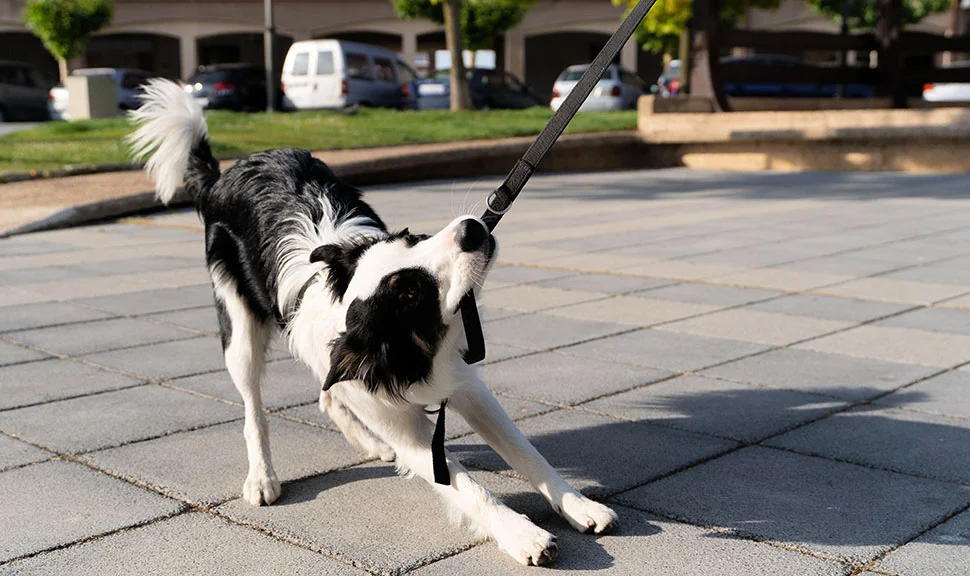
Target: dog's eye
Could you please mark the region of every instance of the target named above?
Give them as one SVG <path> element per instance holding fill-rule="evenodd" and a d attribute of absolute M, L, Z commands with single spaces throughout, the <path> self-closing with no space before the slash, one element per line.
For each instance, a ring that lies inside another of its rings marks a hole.
<path fill-rule="evenodd" d="M 402 298 L 408 303 L 412 303 L 418 300 L 420 293 L 418 287 L 414 285 L 411 285 L 406 287 L 402 294 Z"/>

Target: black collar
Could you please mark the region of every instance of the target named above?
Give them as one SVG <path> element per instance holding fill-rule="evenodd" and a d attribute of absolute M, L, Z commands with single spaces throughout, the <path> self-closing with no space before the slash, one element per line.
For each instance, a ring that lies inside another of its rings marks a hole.
<path fill-rule="evenodd" d="M 323 269 L 314 273 L 302 286 L 297 295 L 295 300 L 290 307 L 290 311 L 287 318 L 292 318 L 300 308 L 306 292 L 309 288 L 311 286 L 318 281 Z"/>

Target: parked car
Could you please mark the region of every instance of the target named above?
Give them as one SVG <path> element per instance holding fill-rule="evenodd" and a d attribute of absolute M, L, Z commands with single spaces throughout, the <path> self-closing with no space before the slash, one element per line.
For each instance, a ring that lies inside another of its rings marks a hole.
<path fill-rule="evenodd" d="M 265 69 L 251 64 L 221 64 L 201 67 L 199 71 L 185 82 L 184 90 L 193 97 L 200 106 L 207 109 L 225 109 L 239 111 L 264 111 L 267 106 L 267 97 Z"/>
<path fill-rule="evenodd" d="M 291 45 L 283 64 L 281 82 L 284 95 L 284 109 L 298 109 L 342 108 L 355 105 L 397 108 L 406 107 L 414 99 L 413 86 L 416 75 L 411 69 L 404 69 L 396 53 L 380 47 L 340 40 L 324 39 L 297 42 Z"/>
<path fill-rule="evenodd" d="M 725 95 L 735 97 L 758 97 L 781 98 L 792 97 L 815 98 L 832 98 L 836 96 L 838 89 L 836 84 L 824 84 L 809 82 L 725 82 L 723 86 Z M 727 57 L 720 60 L 722 73 L 732 67 L 753 67 L 792 68 L 809 70 L 813 67 L 796 57 L 785 55 L 759 54 L 747 57 Z M 847 84 L 845 88 L 844 96 L 850 98 L 871 98 L 874 90 L 869 86 L 858 84 Z"/>
<path fill-rule="evenodd" d="M 149 79 L 156 77 L 154 73 L 146 71 L 131 69 L 109 68 L 84 68 L 71 71 L 71 76 L 111 76 L 116 86 L 119 112 L 122 113 L 129 110 L 137 109 L 141 104 L 140 98 L 144 91 L 144 86 Z M 70 119 L 67 111 L 69 104 L 69 92 L 63 85 L 59 84 L 49 90 L 49 114 L 52 119 Z"/>
<path fill-rule="evenodd" d="M 930 83 L 923 86 L 922 96 L 924 100 L 935 102 L 961 102 L 970 101 L 970 83 Z M 950 68 L 970 68 L 970 61 L 958 61 L 946 67 Z"/>
<path fill-rule="evenodd" d="M 677 59 L 670 61 L 665 67 L 655 84 L 651 87 L 651 91 L 661 97 L 673 97 L 678 95 L 682 84 L 681 73 L 681 61 Z"/>
<path fill-rule="evenodd" d="M 602 111 L 632 109 L 636 107 L 637 99 L 647 91 L 645 82 L 635 74 L 614 64 L 607 68 L 595 86 L 589 97 L 580 107 L 580 111 Z M 584 64 L 571 66 L 560 74 L 553 86 L 551 104 L 551 108 L 556 111 L 575 86 L 589 65 Z"/>
<path fill-rule="evenodd" d="M 33 67 L 24 63 L 8 61 L 0 61 L 0 122 L 45 120 L 49 119 L 48 107 L 49 89 L 53 83 Z"/>
<path fill-rule="evenodd" d="M 476 109 L 523 109 L 541 105 L 541 100 L 532 92 L 530 88 L 510 73 L 489 69 L 474 68 L 466 71 L 472 103 Z M 437 70 L 431 78 L 418 82 L 418 109 L 447 109 L 450 105 L 450 69 Z"/>

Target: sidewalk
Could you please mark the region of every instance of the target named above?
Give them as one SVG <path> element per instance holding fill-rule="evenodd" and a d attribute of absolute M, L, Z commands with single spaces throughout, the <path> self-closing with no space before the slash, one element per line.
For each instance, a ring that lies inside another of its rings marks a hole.
<path fill-rule="evenodd" d="M 483 302 L 489 353 L 482 376 L 533 443 L 575 487 L 618 510 L 621 522 L 614 535 L 577 535 L 454 414 L 448 419 L 448 447 L 492 492 L 559 537 L 558 573 L 676 576 L 820 575 L 965 576 L 970 570 L 970 200 L 966 175 L 718 173 L 676 169 L 537 176 L 497 230 L 501 260 L 487 281 Z M 239 501 L 246 465 L 241 401 L 224 368 L 197 215 L 185 209 L 95 226 L 24 235 L 0 243 L 0 575 L 97 573 L 130 574 L 539 574 L 543 569 L 519 567 L 491 542 L 481 543 L 447 521 L 442 505 L 424 483 L 397 478 L 392 465 L 365 460 L 316 409 L 319 384 L 276 348 L 263 387 L 275 463 L 284 494 L 273 506 L 253 508 Z M 461 212 L 475 213 L 496 179 L 375 187 L 366 196 L 391 227 L 432 232 Z"/>

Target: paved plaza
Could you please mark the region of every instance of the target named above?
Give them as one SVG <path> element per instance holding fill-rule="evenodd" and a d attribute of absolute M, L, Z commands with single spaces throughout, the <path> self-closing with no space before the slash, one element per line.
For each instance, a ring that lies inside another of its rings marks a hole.
<path fill-rule="evenodd" d="M 500 261 L 487 282 L 483 306 L 489 353 L 482 374 L 521 428 L 574 486 L 617 509 L 621 523 L 614 534 L 598 536 L 576 534 L 454 414 L 448 421 L 449 448 L 487 488 L 560 538 L 556 571 L 626 575 L 853 575 L 966 576 L 970 571 L 970 177 L 881 174 L 744 174 L 673 170 L 537 176 L 499 227 Z M 197 215 L 185 209 L 99 225 L 15 237 L 0 244 L 0 574 L 534 574 L 547 569 L 519 567 L 491 542 L 479 542 L 447 521 L 443 505 L 421 481 L 397 478 L 391 464 L 365 460 L 315 407 L 319 385 L 276 344 L 264 387 L 274 461 L 285 494 L 271 507 L 254 508 L 239 500 L 246 464 L 241 402 L 224 368 Z M 480 213 L 481 199 L 497 179 L 376 187 L 367 196 L 391 227 L 433 233 L 460 212 Z"/>

